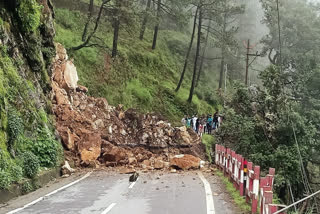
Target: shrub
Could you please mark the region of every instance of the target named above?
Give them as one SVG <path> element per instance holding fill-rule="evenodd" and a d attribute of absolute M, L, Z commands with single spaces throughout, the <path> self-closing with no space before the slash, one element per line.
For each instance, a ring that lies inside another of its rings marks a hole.
<path fill-rule="evenodd" d="M 8 131 L 11 143 L 13 143 L 17 138 L 23 131 L 24 128 L 22 119 L 21 119 L 16 111 L 12 109 L 9 109 L 8 116 Z"/>
<path fill-rule="evenodd" d="M 31 152 L 27 151 L 28 152 L 23 153 L 22 157 L 23 163 L 24 172 L 25 176 L 30 177 L 28 178 L 33 178 L 38 172 L 40 167 L 40 163 L 38 157 Z"/>
<path fill-rule="evenodd" d="M 34 189 L 34 187 L 30 181 L 25 181 L 27 182 L 23 183 L 21 189 L 23 194 L 26 194 L 33 191 Z"/>
<path fill-rule="evenodd" d="M 33 145 L 32 143 L 31 151 L 38 156 L 40 163 L 41 166 L 46 167 L 51 167 L 55 166 L 56 162 L 57 162 L 59 153 L 58 151 L 59 147 L 58 148 L 58 143 L 54 138 L 47 128 L 42 128 L 44 129 L 39 130 L 38 136 L 36 141 Z"/>
<path fill-rule="evenodd" d="M 9 172 L 12 178 L 13 183 L 14 182 L 18 182 L 23 176 L 23 169 L 19 166 L 15 164 L 12 164 L 9 169 Z"/>
<path fill-rule="evenodd" d="M 9 173 L 3 170 L 0 170 L 0 189 L 7 189 L 10 185 L 12 183 L 12 179 Z"/>
<path fill-rule="evenodd" d="M 0 170 L 3 170 L 7 168 L 8 166 L 8 162 L 6 156 L 5 158 L 4 150 L 3 152 L 0 148 Z"/>

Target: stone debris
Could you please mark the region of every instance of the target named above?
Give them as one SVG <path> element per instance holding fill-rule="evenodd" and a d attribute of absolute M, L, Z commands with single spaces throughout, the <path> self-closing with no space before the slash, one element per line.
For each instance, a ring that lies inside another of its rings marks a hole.
<path fill-rule="evenodd" d="M 76 171 L 75 169 L 71 168 L 68 162 L 69 161 L 65 161 L 65 163 L 62 167 L 61 170 L 62 176 L 68 177 L 69 176 Z"/>
<path fill-rule="evenodd" d="M 137 181 L 138 177 L 139 177 L 139 173 L 135 172 L 129 177 L 129 182 L 133 182 Z"/>
<path fill-rule="evenodd" d="M 78 85 L 78 77 L 76 69 L 72 61 L 69 60 L 65 49 L 60 44 L 56 44 L 57 55 L 53 64 L 52 79 L 52 95 L 53 111 L 56 117 L 56 128 L 62 140 L 66 156 L 69 160 L 74 162 L 76 167 L 81 166 L 89 166 L 93 167 L 102 164 L 108 167 L 127 166 L 131 166 L 148 170 L 158 170 L 169 169 L 170 166 L 174 166 L 180 169 L 192 169 L 199 168 L 200 164 L 200 160 L 205 158 L 205 150 L 198 135 L 193 131 L 184 127 L 173 127 L 160 116 L 155 114 L 141 114 L 133 109 L 124 110 L 122 105 L 115 107 L 109 105 L 106 99 L 102 98 L 95 98 L 87 95 L 88 90 L 86 87 Z M 185 154 L 178 158 L 178 154 Z"/>

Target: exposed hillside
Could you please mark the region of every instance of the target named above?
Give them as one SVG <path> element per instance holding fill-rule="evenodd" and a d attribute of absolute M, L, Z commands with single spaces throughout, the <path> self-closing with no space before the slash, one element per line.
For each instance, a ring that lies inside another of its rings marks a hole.
<path fill-rule="evenodd" d="M 196 113 L 205 114 L 212 112 L 217 105 L 215 90 L 217 86 L 215 82 L 210 83 L 207 77 L 203 76 L 202 80 L 207 84 L 200 83 L 192 104 L 187 103 L 192 72 L 187 72 L 187 78 L 184 82 L 182 89 L 176 94 L 174 91 L 183 66 L 186 48 L 188 46 L 189 36 L 181 32 L 170 30 L 161 30 L 157 50 L 151 50 L 152 36 L 151 30 L 146 32 L 145 40 L 141 41 L 137 38 L 137 33 L 135 32 L 139 26 L 139 22 L 136 23 L 137 26 L 124 26 L 120 32 L 119 49 L 119 57 L 113 61 L 109 55 L 109 49 L 112 45 L 112 27 L 107 22 L 103 21 L 103 25 L 100 25 L 96 37 L 101 38 L 106 48 L 96 47 L 85 48 L 69 54 L 73 57 L 78 70 L 81 84 L 88 86 L 90 95 L 105 97 L 111 105 L 116 105 L 120 103 L 124 104 L 125 108 L 136 108 L 143 112 L 157 112 L 162 114 L 172 121 L 178 121 L 186 113 L 192 114 Z M 86 14 L 78 11 L 71 11 L 67 9 L 56 9 L 56 28 L 57 34 L 56 41 L 61 43 L 68 49 L 81 43 L 81 38 L 83 30 L 83 24 L 86 19 Z M 191 59 L 190 64 L 190 69 L 193 62 Z"/>
<path fill-rule="evenodd" d="M 49 97 L 50 87 L 50 76 L 51 58 L 55 52 L 53 41 L 55 32 L 53 27 L 52 8 L 49 1 L 45 0 L 39 1 L 41 4 L 34 0 L 19 0 L 6 3 L 1 0 L 0 25 L 0 134 L 0 189 L 7 188 L 11 183 L 20 181 L 24 177 L 33 178 L 38 172 L 46 167 L 51 167 L 55 166 L 59 159 L 62 150 L 60 144 L 55 140 L 53 126 L 53 120 L 50 114 L 51 110 L 51 105 Z M 25 186 L 25 191 L 29 191 L 34 188 L 30 183 Z"/>

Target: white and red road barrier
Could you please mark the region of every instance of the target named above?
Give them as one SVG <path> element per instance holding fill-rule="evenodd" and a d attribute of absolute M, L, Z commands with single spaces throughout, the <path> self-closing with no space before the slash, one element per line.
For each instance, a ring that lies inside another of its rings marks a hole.
<path fill-rule="evenodd" d="M 267 176 L 262 178 L 260 176 L 260 166 L 254 166 L 252 162 L 248 162 L 242 155 L 236 154 L 236 152 L 230 149 L 220 145 L 216 144 L 215 147 L 215 162 L 218 167 L 224 174 L 224 176 L 229 178 L 230 182 L 233 183 L 235 188 L 239 191 L 240 195 L 246 198 L 247 203 L 251 204 L 251 210 L 252 214 L 257 213 L 258 211 L 258 207 L 260 207 L 260 214 L 272 214 L 278 211 L 278 205 L 272 204 L 273 194 L 273 187 L 275 172 L 275 168 L 270 168 Z"/>

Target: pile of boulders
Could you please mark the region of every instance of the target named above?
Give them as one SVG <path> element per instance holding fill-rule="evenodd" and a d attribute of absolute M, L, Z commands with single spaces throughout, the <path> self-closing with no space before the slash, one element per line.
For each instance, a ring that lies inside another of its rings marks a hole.
<path fill-rule="evenodd" d="M 78 77 L 76 69 L 72 61 L 69 60 L 66 51 L 62 45 L 56 44 L 57 53 L 54 64 L 52 74 L 52 93 L 53 111 L 56 116 L 56 127 L 62 139 L 67 159 L 74 162 L 76 166 L 93 166 L 103 164 L 107 166 L 129 166 L 140 167 L 144 169 L 163 169 L 172 166 L 183 169 L 196 168 L 200 166 L 200 158 L 204 158 L 204 149 L 197 134 L 190 130 L 184 127 L 176 128 L 159 116 L 155 114 L 141 114 L 132 109 L 126 110 L 120 105 L 116 107 L 110 106 L 106 99 L 87 96 L 88 88 L 78 85 Z"/>

